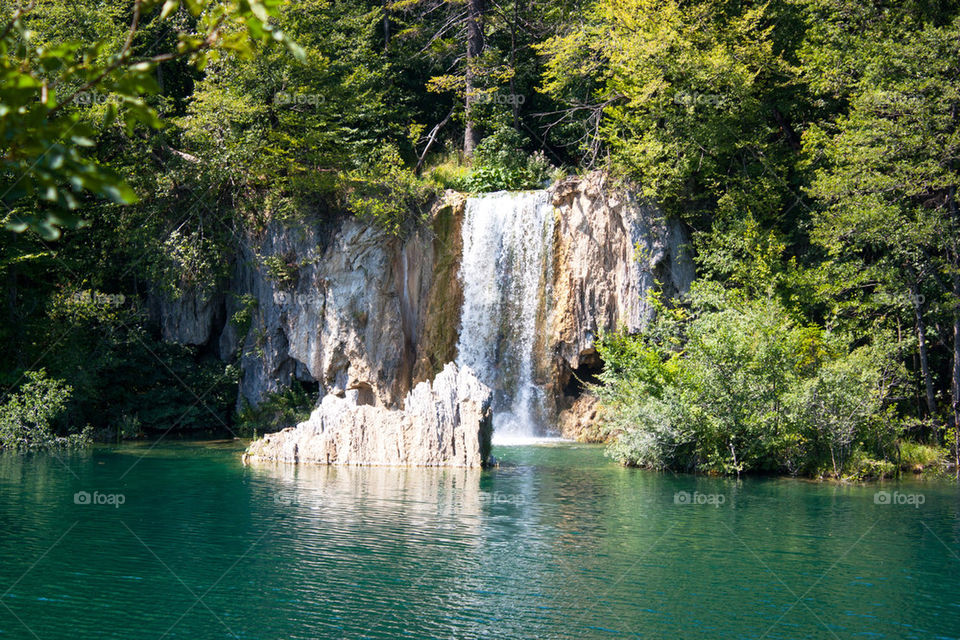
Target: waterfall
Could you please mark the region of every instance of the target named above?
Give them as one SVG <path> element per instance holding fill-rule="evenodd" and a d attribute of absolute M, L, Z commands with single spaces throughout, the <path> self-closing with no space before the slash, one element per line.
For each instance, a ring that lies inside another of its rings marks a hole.
<path fill-rule="evenodd" d="M 483 381 L 493 389 L 494 441 L 540 436 L 546 431 L 542 390 L 535 384 L 538 341 L 543 338 L 551 291 L 554 214 L 549 195 L 543 191 L 528 192 L 500 192 L 468 198 L 462 230 L 463 252 L 460 275 L 464 287 L 457 364 L 471 367 Z"/>

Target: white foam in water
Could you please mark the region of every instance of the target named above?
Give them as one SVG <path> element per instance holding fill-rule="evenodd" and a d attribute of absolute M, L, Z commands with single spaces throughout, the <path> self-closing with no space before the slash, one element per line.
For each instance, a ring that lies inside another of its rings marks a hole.
<path fill-rule="evenodd" d="M 546 445 L 573 442 L 573 440 L 560 437 L 548 436 L 544 437 L 512 435 L 508 433 L 498 433 L 495 429 L 492 439 L 492 445 L 497 446 L 517 446 Z"/>
<path fill-rule="evenodd" d="M 539 306 L 549 297 L 545 293 L 550 284 L 550 275 L 553 228 L 553 208 L 548 194 L 543 191 L 528 192 L 498 192 L 468 199 L 462 231 L 463 249 L 460 277 L 463 283 L 464 293 L 457 361 L 474 369 L 480 378 L 494 390 L 494 442 L 544 440 L 537 437 L 544 430 L 541 422 L 543 394 L 534 381 L 534 351 L 536 344 Z"/>

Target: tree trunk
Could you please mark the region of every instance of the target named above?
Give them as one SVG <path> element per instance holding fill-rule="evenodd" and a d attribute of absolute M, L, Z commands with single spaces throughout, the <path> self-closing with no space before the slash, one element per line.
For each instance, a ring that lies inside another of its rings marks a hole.
<path fill-rule="evenodd" d="M 952 278 L 953 290 L 953 360 L 951 389 L 952 411 L 954 434 L 955 471 L 957 479 L 960 480 L 960 245 L 957 238 L 957 232 L 960 227 L 960 208 L 957 203 L 956 185 L 951 185 L 947 192 L 947 202 L 952 220 L 949 236 L 951 240 L 949 247 L 952 253 L 951 259 L 953 270 Z M 958 110 L 955 101 L 951 110 L 951 121 L 954 127 L 957 122 Z M 954 164 L 951 159 L 949 168 L 954 169 Z"/>
<path fill-rule="evenodd" d="M 956 230 L 960 224 L 960 212 L 957 205 L 955 187 L 951 186 L 948 191 L 948 203 L 954 222 L 951 246 L 953 273 L 952 277 L 953 291 L 953 360 L 951 388 L 952 412 L 954 435 L 955 459 L 955 470 L 957 479 L 960 480 L 960 246 L 957 241 Z M 956 108 L 953 115 L 956 116 Z"/>
<path fill-rule="evenodd" d="M 936 402 L 932 376 L 929 366 L 928 349 L 925 336 L 925 326 L 921 304 L 917 287 L 912 287 L 911 291 L 915 317 L 915 324 L 918 342 L 918 347 L 921 372 L 924 381 L 928 416 L 933 417 L 936 412 Z"/>
<path fill-rule="evenodd" d="M 389 50 L 390 34 L 390 20 L 389 3 L 385 0 L 383 12 L 382 25 L 384 41 L 384 50 L 385 52 Z"/>
<path fill-rule="evenodd" d="M 454 111 L 451 111 L 444 119 L 433 128 L 428 136 L 426 144 L 424 149 L 418 160 L 415 170 L 415 175 L 420 176 L 424 162 L 431 147 L 436 139 L 438 133 L 450 119 L 453 115 Z"/>
<path fill-rule="evenodd" d="M 955 295 L 953 318 L 953 366 L 951 387 L 955 453 L 956 473 L 960 480 L 960 276 L 955 274 L 953 278 Z"/>
<path fill-rule="evenodd" d="M 475 85 L 475 66 L 483 48 L 482 17 L 482 0 L 467 0 L 468 15 L 467 20 L 467 44 L 465 82 L 465 128 L 463 152 L 466 158 L 471 158 L 478 141 L 478 134 L 476 130 L 473 113 L 473 109 Z"/>
<path fill-rule="evenodd" d="M 514 13 L 511 28 L 511 35 L 510 56 L 509 61 L 511 72 L 509 85 L 510 87 L 513 122 L 514 129 L 519 130 L 518 112 L 519 110 L 519 102 L 516 90 L 515 77 L 516 79 L 516 64 L 515 60 L 516 48 L 516 40 L 517 28 L 519 20 L 519 2 L 514 2 Z"/>
<path fill-rule="evenodd" d="M 773 116 L 784 135 L 787 142 L 794 151 L 800 151 L 802 144 L 800 138 L 796 133 L 791 124 L 780 110 L 775 107 L 773 109 Z"/>

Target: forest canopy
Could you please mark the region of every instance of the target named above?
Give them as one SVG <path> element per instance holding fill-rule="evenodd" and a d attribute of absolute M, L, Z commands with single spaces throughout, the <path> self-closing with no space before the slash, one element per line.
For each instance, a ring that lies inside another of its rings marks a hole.
<path fill-rule="evenodd" d="M 183 0 L 0 0 L 0 197 L 5 230 L 0 238 L 0 273 L 6 291 L 0 340 L 0 378 L 7 403 L 37 371 L 72 390 L 60 418 L 64 432 L 92 423 L 106 433 L 155 431 L 174 418 L 188 431 L 204 422 L 201 407 L 179 416 L 176 379 L 210 389 L 222 423 L 232 422 L 236 368 L 196 349 L 162 342 L 144 303 L 152 291 L 209 290 L 225 277 L 226 257 L 237 239 L 276 220 L 293 226 L 305 218 L 357 215 L 400 236 L 417 227 L 430 200 L 444 188 L 474 191 L 533 188 L 563 174 L 603 168 L 690 229 L 700 279 L 688 299 L 662 302 L 660 318 L 641 335 L 604 336 L 606 427 L 618 458 L 629 463 L 730 473 L 753 469 L 818 474 L 864 473 L 896 459 L 905 441 L 958 450 L 960 400 L 960 213 L 957 207 L 960 81 L 960 3 L 947 1 L 767 0 L 396 0 Z M 156 356 L 166 364 L 134 379 L 146 412 L 115 387 Z M 735 389 L 722 388 L 721 367 L 736 367 L 744 377 Z M 121 307 L 101 300 L 120 291 L 132 302 Z"/>

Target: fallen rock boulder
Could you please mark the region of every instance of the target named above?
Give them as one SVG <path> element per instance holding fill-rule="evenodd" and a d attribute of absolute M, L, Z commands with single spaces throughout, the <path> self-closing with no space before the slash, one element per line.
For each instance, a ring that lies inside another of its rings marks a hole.
<path fill-rule="evenodd" d="M 573 404 L 570 408 L 561 411 L 558 418 L 558 424 L 562 437 L 584 443 L 592 443 L 603 442 L 605 438 L 599 427 L 598 416 L 600 409 L 599 398 L 589 393 L 583 393 Z"/>
<path fill-rule="evenodd" d="M 251 444 L 244 455 L 244 461 L 275 461 L 293 463 L 355 465 L 481 467 L 489 460 L 492 429 L 491 390 L 479 380 L 471 369 L 448 363 L 432 382 L 421 382 L 408 393 L 402 410 L 392 410 L 384 407 L 358 403 L 358 394 L 347 393 L 347 397 L 327 394 L 307 421 L 276 433 L 268 434 Z"/>

